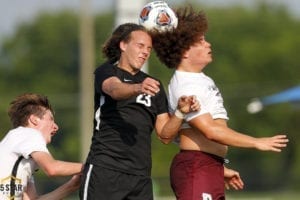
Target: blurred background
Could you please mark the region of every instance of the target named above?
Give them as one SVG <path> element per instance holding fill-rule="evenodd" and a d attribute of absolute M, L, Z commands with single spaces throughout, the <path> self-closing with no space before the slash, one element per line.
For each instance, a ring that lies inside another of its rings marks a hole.
<path fill-rule="evenodd" d="M 265 98 L 300 85 L 299 53 L 300 49 L 300 1 L 292 0 L 241 0 L 168 0 L 167 3 L 174 8 L 191 4 L 195 9 L 204 10 L 209 20 L 209 30 L 205 38 L 212 44 L 214 61 L 205 69 L 205 73 L 212 77 L 221 91 L 230 117 L 229 126 L 236 130 L 257 137 L 269 136 L 280 133 L 287 133 L 290 140 L 288 147 L 280 153 L 260 152 L 252 149 L 230 148 L 228 156 L 230 162 L 227 166 L 239 171 L 245 183 L 245 189 L 241 192 L 227 191 L 228 200 L 241 199 L 288 200 L 299 199 L 300 181 L 300 148 L 296 145 L 299 139 L 300 121 L 299 90 L 294 91 L 295 98 L 288 98 L 269 104 L 263 104 Z M 93 116 L 93 70 L 104 61 L 101 52 L 101 47 L 117 24 L 128 21 L 136 22 L 140 10 L 149 0 L 123 0 L 105 1 L 95 0 L 54 0 L 50 1 L 36 0 L 20 1 L 19 0 L 1 1 L 0 14 L 0 137 L 1 140 L 11 127 L 7 113 L 10 101 L 17 95 L 27 92 L 41 93 L 48 96 L 54 108 L 56 121 L 60 127 L 59 133 L 53 138 L 49 148 L 55 158 L 64 160 L 84 162 L 90 144 Z M 169 185 L 169 168 L 171 160 L 178 150 L 176 144 L 162 145 L 153 135 L 153 175 L 156 199 L 175 199 Z M 160 79 L 166 87 L 173 71 L 162 65 L 153 53 L 145 69 L 150 74 Z M 49 192 L 67 179 L 63 178 L 48 178 L 39 171 L 36 178 L 39 193 Z M 254 100 L 261 103 L 257 113 L 248 112 L 247 107 Z M 76 194 L 69 199 L 78 199 Z"/>

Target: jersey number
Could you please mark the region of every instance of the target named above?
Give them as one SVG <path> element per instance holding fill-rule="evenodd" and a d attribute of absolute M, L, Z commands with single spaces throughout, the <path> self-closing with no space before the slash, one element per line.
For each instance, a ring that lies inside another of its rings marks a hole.
<path fill-rule="evenodd" d="M 136 101 L 138 103 L 146 105 L 144 106 L 150 107 L 151 105 L 151 96 L 146 94 L 140 94 L 139 96 L 138 94 Z"/>

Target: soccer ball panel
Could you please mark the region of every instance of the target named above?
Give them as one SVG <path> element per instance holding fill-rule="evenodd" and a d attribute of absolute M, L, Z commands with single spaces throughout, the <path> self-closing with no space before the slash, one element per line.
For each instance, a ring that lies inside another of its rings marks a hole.
<path fill-rule="evenodd" d="M 145 5 L 141 11 L 139 17 L 139 24 L 142 25 L 149 30 L 154 29 L 154 28 L 160 31 L 164 31 L 172 29 L 177 27 L 178 21 L 176 15 L 173 10 L 169 7 L 167 3 L 163 1 L 154 1 Z"/>

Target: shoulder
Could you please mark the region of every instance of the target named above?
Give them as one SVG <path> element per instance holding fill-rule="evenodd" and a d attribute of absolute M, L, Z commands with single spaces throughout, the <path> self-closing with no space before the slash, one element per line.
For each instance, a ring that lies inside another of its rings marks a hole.
<path fill-rule="evenodd" d="M 40 137 L 41 136 L 41 132 L 35 129 L 27 127 L 23 127 L 22 126 L 18 127 L 9 131 L 8 135 L 12 135 L 11 136 L 16 138 L 17 139 L 21 138 L 25 138 Z"/>
<path fill-rule="evenodd" d="M 21 144 L 41 144 L 44 146 L 46 146 L 46 142 L 42 134 L 39 130 L 33 128 L 25 127 L 20 127 L 16 129 L 15 128 L 15 133 L 14 137 L 21 142 L 23 143 Z"/>
<path fill-rule="evenodd" d="M 38 138 L 42 138 L 42 135 L 40 131 L 36 129 L 27 127 L 21 127 L 19 131 L 28 136 L 30 135 L 31 137 Z"/>
<path fill-rule="evenodd" d="M 111 63 L 107 61 L 108 62 L 106 62 L 102 64 L 96 68 L 94 73 L 97 74 L 97 73 L 101 73 L 106 71 L 110 71 L 114 70 L 115 66 Z"/>
<path fill-rule="evenodd" d="M 154 79 L 158 81 L 161 81 L 159 79 L 152 76 L 145 72 L 141 70 L 136 74 L 136 75 L 140 77 L 146 78 L 150 78 Z"/>
<path fill-rule="evenodd" d="M 26 127 L 19 127 L 17 128 L 12 130 L 7 134 L 9 134 L 5 141 L 4 140 L 3 145 L 11 145 L 7 148 L 20 155 L 22 155 L 27 159 L 28 159 L 31 152 L 35 151 L 39 151 L 48 152 L 46 142 L 41 132 L 35 129 Z"/>

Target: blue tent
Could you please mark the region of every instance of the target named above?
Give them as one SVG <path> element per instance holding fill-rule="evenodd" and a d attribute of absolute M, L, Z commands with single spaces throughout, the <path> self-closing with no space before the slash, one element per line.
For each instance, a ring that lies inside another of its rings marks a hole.
<path fill-rule="evenodd" d="M 287 102 L 298 103 L 300 102 L 300 86 L 296 86 L 294 87 L 293 87 L 275 94 L 268 96 L 260 98 L 256 98 L 252 99 L 250 103 L 248 104 L 247 109 L 249 113 L 256 113 L 262 110 L 263 108 L 264 107 L 272 104 L 281 103 Z"/>

